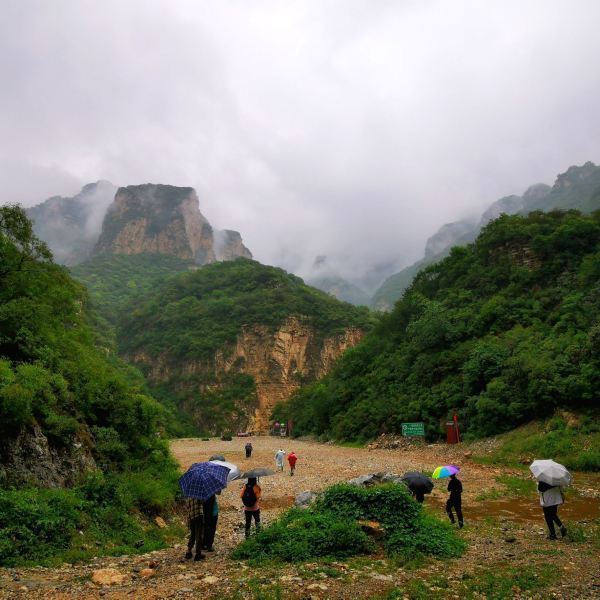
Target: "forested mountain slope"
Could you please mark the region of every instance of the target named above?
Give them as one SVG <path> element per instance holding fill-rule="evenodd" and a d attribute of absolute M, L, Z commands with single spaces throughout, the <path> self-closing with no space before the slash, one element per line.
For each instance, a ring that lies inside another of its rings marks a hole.
<path fill-rule="evenodd" d="M 487 225 L 473 244 L 454 248 L 447 258 L 422 270 L 394 309 L 359 345 L 344 354 L 329 376 L 298 391 L 288 403 L 277 407 L 274 417 L 293 419 L 296 435 L 321 434 L 340 439 L 368 439 L 384 431 L 400 432 L 402 421 L 424 421 L 430 439 L 442 434 L 442 424 L 455 408 L 466 433 L 485 436 L 505 431 L 529 420 L 551 414 L 556 407 L 592 408 L 600 396 L 600 211 L 588 216 L 570 212 L 535 212 L 526 217 L 504 215 Z"/>
<path fill-rule="evenodd" d="M 67 549 L 77 537 L 79 546 L 95 538 L 98 544 L 91 544 L 98 552 L 107 540 L 126 545 L 144 533 L 128 512 L 140 509 L 158 510 L 174 496 L 172 486 L 176 472 L 160 434 L 166 410 L 157 402 L 143 393 L 142 379 L 117 358 L 96 347 L 94 334 L 87 322 L 87 295 L 85 289 L 54 263 L 47 247 L 34 236 L 31 223 L 19 207 L 0 206 L 0 487 L 0 564 L 10 564 L 24 556 L 27 560 L 47 557 Z M 77 485 L 77 490 L 51 492 L 38 489 Z M 152 481 L 150 485 L 136 486 L 140 481 Z M 154 491 L 163 500 L 155 502 Z M 28 490 L 8 491 L 26 486 Z"/>
<path fill-rule="evenodd" d="M 425 267 L 446 257 L 453 246 L 471 243 L 487 223 L 501 214 L 527 214 L 535 210 L 575 209 L 588 214 L 600 208 L 600 167 L 590 161 L 581 166 L 571 166 L 566 172 L 559 174 L 553 186 L 542 184 L 534 184 L 525 191 L 522 196 L 514 195 L 503 197 L 491 204 L 478 221 L 470 220 L 459 221 L 442 226 L 427 242 L 424 257 L 415 263 L 388 277 L 374 294 L 371 305 L 379 310 L 390 310 L 403 293 L 410 285 L 416 274 Z"/>
<path fill-rule="evenodd" d="M 306 285 L 301 279 L 275 267 L 269 267 L 247 259 L 238 260 L 213 264 L 171 277 L 123 315 L 118 327 L 119 346 L 121 353 L 145 372 L 153 390 L 167 404 L 175 403 L 188 417 L 189 423 L 206 432 L 223 432 L 247 427 L 249 423 L 257 430 L 268 429 L 268 417 L 274 402 L 284 399 L 301 384 L 325 374 L 342 351 L 355 344 L 373 323 L 368 309 L 354 307 Z"/>

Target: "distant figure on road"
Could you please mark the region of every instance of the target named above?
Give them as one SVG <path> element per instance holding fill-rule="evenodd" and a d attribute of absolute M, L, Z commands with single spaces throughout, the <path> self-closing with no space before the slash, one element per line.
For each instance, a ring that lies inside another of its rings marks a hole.
<path fill-rule="evenodd" d="M 447 501 L 446 506 L 446 511 L 452 524 L 456 523 L 454 517 L 452 510 L 453 508 L 455 509 L 459 527 L 462 528 L 464 524 L 461 504 L 462 500 L 461 496 L 463 490 L 461 481 L 455 475 L 451 475 L 447 488 L 450 493 L 450 496 Z"/>
<path fill-rule="evenodd" d="M 281 449 L 275 454 L 275 459 L 277 470 L 282 471 L 283 471 L 284 465 L 284 461 L 286 453 Z"/>
<path fill-rule="evenodd" d="M 245 517 L 245 537 L 248 538 L 250 533 L 252 519 L 254 518 L 256 530 L 260 531 L 260 507 L 259 502 L 261 495 L 261 489 L 257 482 L 257 478 L 249 478 L 242 490 L 240 495 L 244 507 Z"/>
<path fill-rule="evenodd" d="M 297 460 L 297 456 L 293 450 L 289 455 L 288 457 L 288 461 L 290 466 L 290 475 L 292 476 L 294 475 L 295 467 Z"/>
<path fill-rule="evenodd" d="M 250 458 L 252 453 L 253 447 L 251 442 L 247 442 L 245 446 L 245 449 L 246 459 L 248 459 Z"/>
<path fill-rule="evenodd" d="M 567 534 L 567 530 L 558 516 L 558 507 L 565 502 L 560 486 L 553 486 L 541 481 L 538 484 L 538 490 L 540 494 L 540 501 L 549 532 L 548 538 L 553 540 L 557 539 L 554 524 L 556 523 L 560 529 L 562 538 Z"/>

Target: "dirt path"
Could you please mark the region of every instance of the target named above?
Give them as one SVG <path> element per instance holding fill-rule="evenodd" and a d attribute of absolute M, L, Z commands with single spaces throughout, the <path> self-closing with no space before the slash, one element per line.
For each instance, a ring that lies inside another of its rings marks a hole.
<path fill-rule="evenodd" d="M 479 465 L 464 457 L 464 448 L 439 445 L 405 450 L 369 450 L 265 437 L 251 439 L 255 449 L 251 460 L 243 458 L 244 439 L 203 441 L 196 439 L 175 440 L 171 448 L 184 469 L 217 453 L 244 468 L 259 466 L 274 467 L 274 454 L 280 446 L 299 455 L 296 476 L 290 477 L 287 471 L 261 480 L 264 499 L 262 506 L 263 521 L 267 523 L 292 504 L 296 493 L 309 490 L 315 491 L 362 474 L 382 471 L 400 473 L 410 470 L 432 470 L 436 465 L 452 462 L 462 465 L 461 478 L 464 486 L 463 505 L 467 527 L 462 531 L 471 545 L 462 559 L 399 565 L 384 558 L 365 557 L 341 563 L 252 568 L 229 560 L 229 553 L 243 538 L 239 497 L 240 484 L 234 483 L 221 494 L 216 552 L 200 563 L 182 562 L 184 540 L 171 548 L 140 556 L 98 558 L 90 564 L 61 567 L 57 569 L 0 569 L 0 598 L 243 598 L 369 598 L 377 596 L 395 598 L 533 597 L 584 598 L 600 597 L 600 536 L 596 519 L 600 518 L 597 477 L 576 478 L 575 490 L 561 514 L 579 532 L 585 530 L 587 541 L 546 541 L 536 493 L 507 499 L 505 489 L 494 480 L 497 475 L 522 475 L 522 472 Z M 100 568 L 114 568 L 123 578 L 122 583 L 101 587 L 91 582 L 91 573 Z M 443 516 L 444 485 L 438 485 L 427 501 L 427 509 Z M 494 489 L 501 490 L 502 498 L 495 498 Z M 508 592 L 500 586 L 499 575 L 503 585 L 509 582 Z"/>

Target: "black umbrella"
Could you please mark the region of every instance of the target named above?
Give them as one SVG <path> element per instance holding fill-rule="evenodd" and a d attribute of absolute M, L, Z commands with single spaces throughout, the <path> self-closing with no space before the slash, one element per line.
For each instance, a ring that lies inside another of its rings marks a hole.
<path fill-rule="evenodd" d="M 428 477 L 421 473 L 417 472 L 408 472 L 402 477 L 402 481 L 407 485 L 409 490 L 414 493 L 430 494 L 433 489 L 433 482 Z"/>
<path fill-rule="evenodd" d="M 240 479 L 246 479 L 263 477 L 273 475 L 276 473 L 272 470 L 267 468 L 256 468 L 243 473 L 240 477 Z"/>
<path fill-rule="evenodd" d="M 212 455 L 209 459 L 209 461 L 217 460 L 221 461 L 226 462 L 226 458 L 222 455 L 218 454 L 216 455 Z"/>

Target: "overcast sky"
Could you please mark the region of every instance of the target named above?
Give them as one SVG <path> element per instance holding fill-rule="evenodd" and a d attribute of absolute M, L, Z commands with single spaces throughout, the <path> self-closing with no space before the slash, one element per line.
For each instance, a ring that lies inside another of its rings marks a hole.
<path fill-rule="evenodd" d="M 84 183 L 103 178 L 120 185 L 148 182 L 195 186 L 204 213 L 215 226 L 238 229 L 258 260 L 298 268 L 319 253 L 343 262 L 345 273 L 357 273 L 373 264 L 391 259 L 402 265 L 421 255 L 426 238 L 442 224 L 481 210 L 500 196 L 522 192 L 531 182 L 552 182 L 557 173 L 587 160 L 600 161 L 600 2 L 596 0 L 483 1 L 373 0 L 260 1 L 192 0 L 0 0 L 0 200 L 34 204 L 54 194 L 73 195 Z"/>

